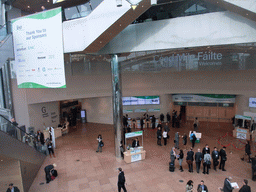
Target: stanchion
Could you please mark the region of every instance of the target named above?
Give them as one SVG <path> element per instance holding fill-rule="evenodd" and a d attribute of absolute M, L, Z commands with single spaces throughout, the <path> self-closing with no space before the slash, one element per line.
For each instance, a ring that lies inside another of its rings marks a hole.
<path fill-rule="evenodd" d="M 231 141 L 231 150 L 230 154 L 232 154 L 232 151 L 233 141 Z"/>

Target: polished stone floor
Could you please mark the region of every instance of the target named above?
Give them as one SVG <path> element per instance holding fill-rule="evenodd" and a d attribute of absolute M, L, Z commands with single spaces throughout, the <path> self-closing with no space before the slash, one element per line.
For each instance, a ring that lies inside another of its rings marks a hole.
<path fill-rule="evenodd" d="M 225 145 L 231 144 L 227 148 L 228 158 L 226 165 L 226 173 L 220 170 L 214 171 L 212 168 L 209 175 L 203 175 L 202 170 L 199 174 L 194 171 L 193 173 L 188 172 L 188 167 L 184 159 L 183 164 L 184 172 L 179 172 L 178 161 L 175 164 L 176 168 L 175 172 L 169 172 L 170 151 L 174 144 L 173 140 L 175 132 L 179 131 L 182 134 L 188 134 L 193 122 L 181 124 L 181 128 L 171 128 L 170 137 L 166 146 L 158 146 L 156 140 L 156 130 L 148 129 L 144 129 L 144 137 L 143 144 L 146 151 L 146 160 L 127 164 L 121 159 L 117 159 L 114 154 L 114 133 L 112 125 L 98 124 L 91 123 L 81 124 L 75 129 L 68 134 L 56 140 L 56 158 L 47 157 L 31 187 L 29 192 L 79 192 L 108 192 L 117 191 L 117 181 L 118 173 L 117 168 L 122 167 L 125 174 L 127 191 L 134 192 L 184 192 L 186 183 L 190 179 L 194 181 L 194 190 L 203 179 L 210 192 L 218 192 L 218 187 L 222 187 L 224 179 L 229 176 L 233 176 L 233 181 L 238 183 L 242 187 L 242 179 L 248 179 L 253 192 L 256 191 L 256 182 L 251 180 L 251 164 L 240 160 L 244 153 L 244 141 L 232 138 L 231 136 L 233 128 L 231 123 L 200 123 L 199 132 L 203 133 L 200 143 L 196 143 L 195 152 L 199 147 L 201 151 L 207 142 L 212 152 L 214 146 L 221 147 L 220 144 Z M 59 176 L 53 181 L 48 184 L 45 183 L 44 167 L 52 163 L 56 163 Z M 105 145 L 102 153 L 96 153 L 97 145 L 96 137 L 101 133 Z M 186 154 L 191 145 L 190 141 L 185 148 L 180 138 L 180 148 L 184 149 Z M 256 152 L 255 143 L 251 150 Z M 238 192 L 238 189 L 233 190 Z"/>

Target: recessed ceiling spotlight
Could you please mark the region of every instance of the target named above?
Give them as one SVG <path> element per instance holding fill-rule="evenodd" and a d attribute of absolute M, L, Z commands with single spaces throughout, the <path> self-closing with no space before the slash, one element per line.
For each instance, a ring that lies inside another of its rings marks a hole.
<path fill-rule="evenodd" d="M 50 1 L 51 0 L 47 0 L 48 4 Z"/>
<path fill-rule="evenodd" d="M 2 159 L 1 161 L 3 161 Z"/>
<path fill-rule="evenodd" d="M 27 6 L 28 10 L 30 7 L 31 6 Z"/>

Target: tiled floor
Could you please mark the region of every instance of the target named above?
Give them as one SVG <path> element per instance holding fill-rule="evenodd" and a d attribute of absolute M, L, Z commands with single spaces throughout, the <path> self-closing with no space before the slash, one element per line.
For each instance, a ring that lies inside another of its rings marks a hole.
<path fill-rule="evenodd" d="M 227 149 L 228 155 L 228 159 L 226 163 L 226 172 L 211 169 L 209 175 L 205 175 L 201 173 L 189 173 L 187 164 L 183 161 L 184 172 L 178 171 L 178 161 L 175 162 L 176 168 L 175 172 L 169 172 L 168 167 L 170 159 L 170 151 L 173 144 L 174 132 L 179 131 L 182 135 L 185 131 L 188 135 L 189 130 L 192 126 L 192 123 L 182 124 L 181 128 L 172 128 L 170 134 L 171 138 L 168 141 L 167 146 L 158 146 L 156 143 L 156 130 L 146 129 L 144 132 L 144 148 L 146 151 L 146 159 L 143 161 L 135 162 L 131 164 L 126 164 L 123 160 L 115 158 L 114 151 L 114 136 L 113 127 L 110 125 L 86 123 L 88 124 L 79 125 L 77 129 L 66 135 L 56 140 L 57 147 L 55 150 L 56 154 L 56 158 L 51 158 L 47 157 L 31 187 L 29 192 L 48 192 L 52 191 L 67 192 L 100 192 L 117 191 L 117 179 L 118 173 L 117 168 L 122 167 L 125 173 L 127 191 L 134 192 L 184 192 L 186 183 L 190 179 L 194 181 L 194 187 L 195 189 L 203 178 L 210 192 L 218 192 L 218 187 L 222 187 L 225 177 L 232 176 L 234 181 L 240 186 L 242 185 L 242 179 L 248 179 L 253 192 L 256 191 L 256 182 L 251 180 L 251 164 L 240 160 L 244 150 L 238 150 L 230 145 Z M 202 149 L 208 143 L 212 152 L 214 146 L 220 147 L 217 140 L 228 133 L 232 133 L 233 125 L 226 123 L 205 123 L 201 122 L 199 132 L 202 132 L 203 137 L 200 143 L 196 144 L 194 152 L 198 147 Z M 45 184 L 44 166 L 56 163 L 59 176 L 53 181 L 48 184 Z M 244 146 L 243 142 L 233 138 L 228 135 L 218 141 L 225 146 L 231 142 L 239 149 Z M 105 145 L 102 153 L 96 153 L 97 143 L 96 137 L 101 133 Z M 180 138 L 180 148 L 187 149 L 192 145 L 189 143 L 184 147 Z M 256 151 L 255 145 L 251 148 Z"/>

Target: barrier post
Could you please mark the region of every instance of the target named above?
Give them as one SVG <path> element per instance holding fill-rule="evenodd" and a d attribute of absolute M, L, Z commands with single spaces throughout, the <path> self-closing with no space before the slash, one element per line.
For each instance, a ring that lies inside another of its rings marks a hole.
<path fill-rule="evenodd" d="M 231 141 L 231 150 L 230 154 L 232 154 L 232 149 L 233 141 Z"/>

